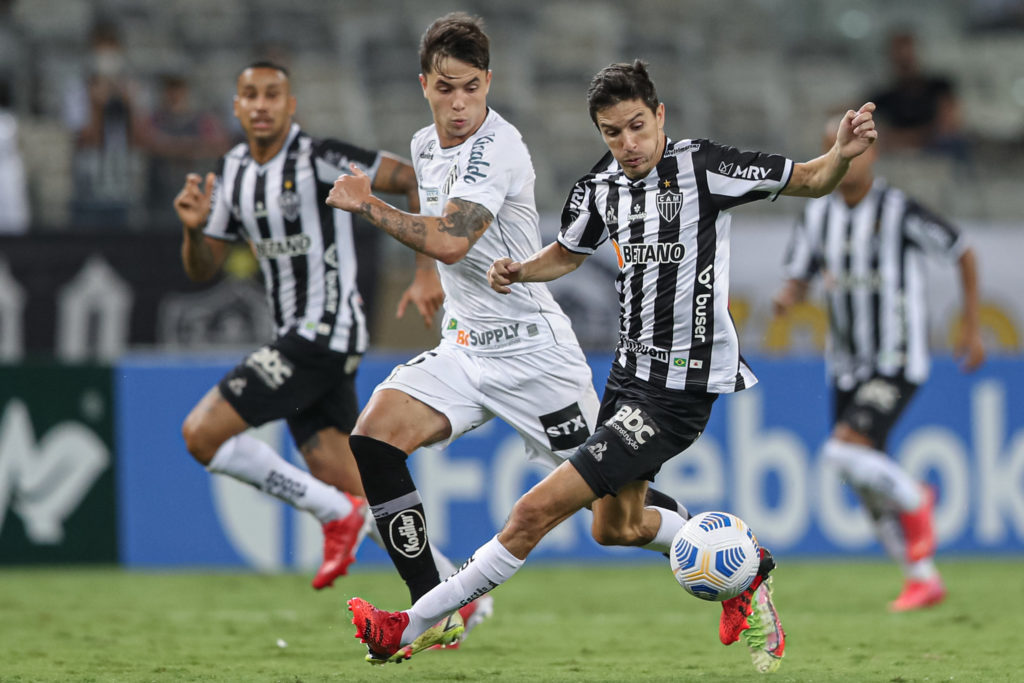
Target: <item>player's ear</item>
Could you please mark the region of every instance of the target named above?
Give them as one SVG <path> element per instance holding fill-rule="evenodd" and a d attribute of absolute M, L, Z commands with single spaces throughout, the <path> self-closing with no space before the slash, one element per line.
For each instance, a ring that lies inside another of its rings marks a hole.
<path fill-rule="evenodd" d="M 423 91 L 424 97 L 426 97 L 427 83 L 427 79 L 421 72 L 418 77 L 421 87 Z"/>
<path fill-rule="evenodd" d="M 297 108 L 297 98 L 293 95 L 289 95 L 289 101 L 288 108 L 289 116 L 294 116 Z"/>

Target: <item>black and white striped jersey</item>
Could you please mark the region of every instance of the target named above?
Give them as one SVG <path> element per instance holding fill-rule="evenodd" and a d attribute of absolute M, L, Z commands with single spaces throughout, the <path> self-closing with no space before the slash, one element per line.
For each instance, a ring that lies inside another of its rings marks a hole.
<path fill-rule="evenodd" d="M 610 152 L 575 185 L 563 209 L 559 242 L 573 252 L 588 254 L 609 238 L 615 250 L 620 270 L 616 280 L 619 303 L 619 341 L 615 362 L 639 379 L 667 389 L 729 393 L 751 386 L 757 380 L 741 357 L 736 329 L 729 312 L 729 209 L 757 199 L 774 198 L 786 187 L 792 172 L 792 161 L 782 156 L 743 151 L 707 140 L 667 141 L 663 158 L 645 179 L 630 181 Z"/>
<path fill-rule="evenodd" d="M 931 368 L 927 340 L 925 258 L 934 253 L 955 260 L 967 249 L 963 237 L 957 229 L 881 179 L 876 179 L 870 191 L 858 204 L 850 208 L 838 193 L 809 201 L 795 226 L 785 259 L 786 277 L 810 282 L 819 273 L 823 279 L 828 304 L 830 327 L 826 356 L 830 376 L 840 389 L 847 390 L 877 373 L 887 376 L 903 375 L 909 382 L 920 383 L 926 379 Z"/>
<path fill-rule="evenodd" d="M 351 213 L 330 208 L 324 202 L 338 175 L 350 172 L 349 163 L 356 163 L 373 179 L 380 164 L 381 154 L 332 139 L 316 139 L 302 132 L 294 123 L 282 150 L 266 164 L 257 164 L 250 155 L 247 143 L 238 144 L 221 159 L 210 217 L 204 233 L 211 237 L 227 240 L 245 239 L 251 244 L 260 264 L 268 300 L 279 336 L 293 329 L 308 339 L 342 353 L 363 353 L 368 346 L 368 333 L 362 301 L 356 286 L 356 263 Z"/>

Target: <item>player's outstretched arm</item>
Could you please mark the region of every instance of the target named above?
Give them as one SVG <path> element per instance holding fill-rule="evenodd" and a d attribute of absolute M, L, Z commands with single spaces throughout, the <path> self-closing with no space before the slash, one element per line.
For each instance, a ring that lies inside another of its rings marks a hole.
<path fill-rule="evenodd" d="M 806 162 L 794 164 L 792 175 L 789 183 L 781 193 L 788 196 L 817 197 L 826 195 L 833 191 L 847 171 L 851 160 L 866 151 L 877 139 L 873 114 L 875 107 L 874 103 L 868 102 L 861 106 L 858 111 L 848 110 L 841 121 L 835 143 L 829 151 L 821 156 Z"/>
<path fill-rule="evenodd" d="M 961 368 L 966 372 L 972 372 L 983 364 L 985 357 L 985 351 L 980 331 L 976 257 L 972 249 L 968 248 L 959 258 L 959 265 L 963 298 L 963 314 L 958 338 L 954 350 L 954 355 L 960 359 Z"/>
<path fill-rule="evenodd" d="M 573 253 L 557 242 L 553 242 L 522 262 L 518 262 L 508 258 L 497 259 L 489 269 L 487 275 L 489 283 L 494 290 L 503 294 L 511 292 L 509 285 L 516 282 L 547 282 L 558 278 L 578 268 L 586 258 L 586 254 Z"/>
<path fill-rule="evenodd" d="M 200 183 L 204 181 L 198 174 L 190 173 L 186 179 L 185 185 L 176 197 L 173 204 L 177 214 L 183 225 L 183 239 L 181 257 L 186 274 L 192 281 L 204 281 L 210 279 L 218 271 L 226 256 L 227 246 L 224 242 L 208 238 L 203 233 L 203 228 L 207 221 L 210 213 L 212 193 L 216 178 L 213 173 L 208 173 L 201 188 Z"/>
<path fill-rule="evenodd" d="M 326 201 L 329 206 L 359 214 L 402 243 L 419 252 L 449 265 L 460 261 L 480 237 L 493 220 L 492 213 L 481 205 L 456 198 L 449 201 L 442 216 L 433 218 L 404 212 L 374 196 L 371 191 L 369 176 L 352 164 L 352 175 L 343 175 L 337 179 Z"/>

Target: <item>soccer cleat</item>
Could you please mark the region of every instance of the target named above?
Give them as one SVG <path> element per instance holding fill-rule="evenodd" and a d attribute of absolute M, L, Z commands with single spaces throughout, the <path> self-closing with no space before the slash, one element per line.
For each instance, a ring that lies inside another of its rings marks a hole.
<path fill-rule="evenodd" d="M 352 623 L 358 628 L 354 636 L 367 645 L 368 651 L 366 661 L 372 664 L 382 664 L 391 660 L 399 652 L 401 645 L 401 637 L 409 622 L 408 614 L 404 612 L 387 612 L 376 608 L 363 599 L 355 597 L 349 600 L 347 604 L 352 615 Z"/>
<path fill-rule="evenodd" d="M 936 576 L 926 580 L 907 580 L 901 593 L 894 601 L 889 604 L 889 610 L 895 612 L 913 611 L 941 603 L 946 595 L 946 589 L 940 577 Z"/>
<path fill-rule="evenodd" d="M 397 653 L 384 661 L 399 663 L 426 649 L 439 649 L 456 647 L 465 630 L 464 622 L 459 610 L 441 620 L 425 631 L 410 644 L 399 649 Z M 370 661 L 369 654 L 366 661 Z"/>
<path fill-rule="evenodd" d="M 737 596 L 721 603 L 723 610 L 720 619 L 719 631 L 720 641 L 725 645 L 729 645 L 739 640 L 741 634 L 750 627 L 748 619 L 753 609 L 751 603 L 754 594 L 776 565 L 771 554 L 765 547 L 760 548 L 761 559 L 757 574 L 748 588 Z"/>
<path fill-rule="evenodd" d="M 345 575 L 349 566 L 355 561 L 355 554 L 366 532 L 367 503 L 365 499 L 342 492 L 354 507 L 346 517 L 330 521 L 323 525 L 324 542 L 323 561 L 311 585 L 318 590 L 331 586 L 337 577 Z"/>
<path fill-rule="evenodd" d="M 751 612 L 748 617 L 749 627 L 741 633 L 750 651 L 755 669 L 762 674 L 777 671 L 784 655 L 785 643 L 785 633 L 772 600 L 772 578 L 768 576 L 754 592 L 751 602 Z"/>
<path fill-rule="evenodd" d="M 458 613 L 463 618 L 465 629 L 461 636 L 448 645 L 435 645 L 430 649 L 457 649 L 473 629 L 493 614 L 493 598 L 490 594 L 486 594 L 459 609 Z"/>
<path fill-rule="evenodd" d="M 914 511 L 900 513 L 899 518 L 906 544 L 906 556 L 908 562 L 915 562 L 933 556 L 936 549 L 936 543 L 933 514 L 935 499 L 935 491 L 927 485 L 924 489 L 924 499 L 921 505 Z"/>

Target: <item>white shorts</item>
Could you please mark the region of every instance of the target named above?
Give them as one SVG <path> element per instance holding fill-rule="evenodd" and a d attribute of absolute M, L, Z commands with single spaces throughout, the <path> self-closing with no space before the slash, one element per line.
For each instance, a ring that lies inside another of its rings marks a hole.
<path fill-rule="evenodd" d="M 437 445 L 446 446 L 461 435 L 497 417 L 509 424 L 524 438 L 528 459 L 552 469 L 575 452 L 594 431 L 600 402 L 593 386 L 591 369 L 578 346 L 555 346 L 512 356 L 486 356 L 470 354 L 448 343 L 444 343 L 396 367 L 374 390 L 395 389 L 415 398 L 445 415 L 451 424 L 451 437 Z"/>

